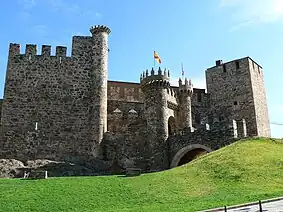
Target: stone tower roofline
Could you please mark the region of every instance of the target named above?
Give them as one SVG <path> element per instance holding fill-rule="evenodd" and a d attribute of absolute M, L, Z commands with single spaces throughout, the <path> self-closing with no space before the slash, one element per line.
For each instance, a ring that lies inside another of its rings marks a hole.
<path fill-rule="evenodd" d="M 26 44 L 25 47 L 23 55 L 21 52 L 21 45 L 16 43 L 10 43 L 9 48 L 9 56 L 11 57 L 19 55 L 26 56 L 52 56 L 51 53 L 51 45 L 42 45 L 41 48 L 41 54 L 37 54 L 37 45 L 35 44 Z M 63 46 L 57 46 L 55 47 L 56 49 L 55 56 L 60 57 L 67 57 L 67 47 Z"/>
<path fill-rule="evenodd" d="M 106 27 L 108 26 L 100 25 L 94 25 L 96 26 L 92 26 L 90 29 L 90 33 L 91 31 L 92 35 L 99 33 L 104 32 L 108 34 L 112 33 L 111 32 L 110 28 Z"/>
<path fill-rule="evenodd" d="M 253 63 L 257 65 L 261 68 L 263 67 L 260 65 L 250 57 L 248 56 L 246 57 L 235 59 L 234 60 L 223 63 L 223 61 L 221 60 L 216 60 L 215 62 L 215 66 L 213 66 L 209 68 L 207 68 L 207 71 L 211 70 L 209 69 L 214 69 L 216 67 L 231 63 L 235 63 L 234 62 L 242 60 L 247 59 L 251 60 Z"/>
<path fill-rule="evenodd" d="M 164 69 L 163 73 L 161 69 L 159 66 L 158 71 L 156 75 L 153 67 L 149 76 L 148 68 L 143 74 L 141 74 L 140 78 L 140 82 L 141 86 L 143 86 L 147 84 L 154 84 L 159 83 L 168 85 L 169 88 L 170 86 L 170 75 L 169 70 Z"/>
<path fill-rule="evenodd" d="M 179 78 L 179 92 L 184 93 L 184 92 L 188 93 L 192 93 L 193 91 L 193 85 L 190 78 L 189 80 L 186 78 L 185 77 L 184 83 L 183 85 L 183 80 L 182 82 L 181 78 Z"/>

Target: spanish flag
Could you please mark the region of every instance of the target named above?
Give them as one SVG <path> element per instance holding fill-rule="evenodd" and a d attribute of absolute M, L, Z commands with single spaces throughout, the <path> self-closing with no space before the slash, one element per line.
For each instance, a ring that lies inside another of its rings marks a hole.
<path fill-rule="evenodd" d="M 161 64 L 161 60 L 159 56 L 155 50 L 154 53 L 154 59 L 160 64 Z"/>

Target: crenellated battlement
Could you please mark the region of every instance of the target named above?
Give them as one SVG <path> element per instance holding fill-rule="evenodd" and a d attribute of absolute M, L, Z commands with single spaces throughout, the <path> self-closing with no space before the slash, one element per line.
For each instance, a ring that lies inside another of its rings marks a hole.
<path fill-rule="evenodd" d="M 177 90 L 181 93 L 187 93 L 191 95 L 192 95 L 193 91 L 193 85 L 190 78 L 188 81 L 186 77 L 183 85 L 183 80 L 182 82 L 181 78 L 179 78 L 179 90 Z"/>
<path fill-rule="evenodd" d="M 170 88 L 169 87 L 167 91 L 168 95 L 169 95 L 173 97 L 177 97 L 177 91 L 171 87 Z"/>
<path fill-rule="evenodd" d="M 268 136 L 270 130 L 267 110 L 262 68 L 248 57 L 225 63 L 218 61 L 215 67 L 206 70 L 206 89 L 193 88 L 193 84 L 189 78 L 179 79 L 178 86 L 170 86 L 170 71 L 160 67 L 150 68 L 141 74 L 140 83 L 116 82 L 108 81 L 108 74 L 111 69 L 108 64 L 109 56 L 109 48 L 108 35 L 112 32 L 107 26 L 97 25 L 89 28 L 88 36 L 72 36 L 71 47 L 67 50 L 65 46 L 38 45 L 31 43 L 22 45 L 10 42 L 3 102 L 0 99 L 0 154 L 5 158 L 21 158 L 26 159 L 39 158 L 58 161 L 65 161 L 83 164 L 89 164 L 99 172 L 110 172 L 120 166 L 124 169 L 129 161 L 137 167 L 147 172 L 163 170 L 170 167 L 174 167 L 189 162 L 205 150 L 213 151 L 231 143 L 238 139 L 254 136 Z M 107 131 L 113 132 L 113 137 L 104 136 Z M 66 56 L 69 51 L 71 56 Z"/>
<path fill-rule="evenodd" d="M 37 54 L 37 45 L 35 44 L 26 44 L 23 53 L 20 52 L 24 49 L 21 49 L 21 45 L 19 44 L 14 43 L 10 43 L 9 50 L 9 57 L 13 57 L 18 55 L 27 56 L 43 56 L 47 57 L 52 56 L 63 57 L 67 57 L 67 47 L 63 46 L 56 46 L 55 48 L 56 50 L 55 55 L 51 55 L 51 45 L 42 45 L 41 48 L 41 54 Z"/>
<path fill-rule="evenodd" d="M 164 69 L 164 71 L 162 71 L 160 66 L 156 75 L 153 67 L 151 70 L 150 76 L 148 71 L 148 70 L 142 73 L 140 79 L 141 87 L 143 87 L 146 85 L 158 85 L 166 87 L 170 87 L 170 75 L 169 70 Z"/>
<path fill-rule="evenodd" d="M 107 27 L 103 25 L 94 25 L 96 26 L 92 26 L 90 29 L 90 33 L 91 31 L 92 35 L 99 33 L 104 32 L 108 34 L 112 33 L 111 32 L 110 28 Z"/>
<path fill-rule="evenodd" d="M 232 137 L 237 138 L 243 138 L 247 137 L 246 124 L 245 118 L 240 120 L 229 120 L 216 122 L 210 125 L 208 123 L 204 123 L 200 125 L 200 128 L 196 129 L 184 128 L 180 133 L 180 135 L 191 135 L 189 134 L 196 135 L 200 135 L 209 134 L 213 135 L 219 133 L 223 133 L 228 134 Z"/>

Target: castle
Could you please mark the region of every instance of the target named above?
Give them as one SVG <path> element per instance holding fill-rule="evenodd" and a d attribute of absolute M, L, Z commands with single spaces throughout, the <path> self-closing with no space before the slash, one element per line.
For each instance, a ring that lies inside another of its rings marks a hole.
<path fill-rule="evenodd" d="M 15 158 L 23 161 L 29 159 L 48 159 L 90 164 L 99 172 L 121 173 L 128 167 L 138 167 L 145 172 L 162 170 L 181 165 L 190 161 L 199 155 L 218 149 L 241 138 L 255 136 L 270 137 L 270 128 L 262 67 L 248 57 L 224 63 L 219 59 L 213 67 L 206 69 L 207 92 L 203 89 L 194 88 L 190 80 L 179 80 L 179 86 L 170 86 L 170 70 L 152 69 L 146 70 L 141 74 L 139 83 L 108 81 L 108 36 L 111 30 L 105 26 L 95 26 L 90 29 L 91 36 L 74 36 L 72 40 L 72 49 L 71 56 L 66 56 L 66 47 L 57 46 L 55 55 L 51 56 L 51 46 L 43 45 L 41 55 L 37 55 L 37 46 L 32 44 L 26 45 L 25 54 L 21 53 L 19 44 L 10 43 L 4 95 L 1 105 L 0 158 Z"/>

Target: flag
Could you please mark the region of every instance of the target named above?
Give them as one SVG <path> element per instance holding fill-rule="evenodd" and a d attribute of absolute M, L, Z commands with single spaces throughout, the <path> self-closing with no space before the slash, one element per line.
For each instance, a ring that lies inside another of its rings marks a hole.
<path fill-rule="evenodd" d="M 183 63 L 182 64 L 182 76 L 184 76 L 184 72 Z"/>
<path fill-rule="evenodd" d="M 160 64 L 161 64 L 161 60 L 159 56 L 155 50 L 154 53 L 154 59 Z"/>

